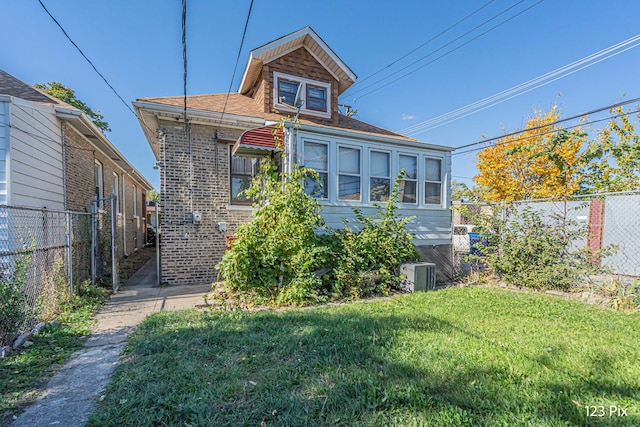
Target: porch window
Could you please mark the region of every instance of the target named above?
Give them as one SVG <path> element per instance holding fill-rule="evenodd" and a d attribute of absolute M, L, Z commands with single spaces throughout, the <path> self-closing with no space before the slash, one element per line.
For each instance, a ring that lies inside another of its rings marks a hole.
<path fill-rule="evenodd" d="M 308 177 L 305 180 L 305 192 L 310 195 L 316 198 L 328 199 L 328 145 L 323 143 L 310 142 L 306 141 L 304 143 L 304 166 L 308 168 L 313 169 L 319 174 L 319 181 Z"/>
<path fill-rule="evenodd" d="M 404 177 L 399 183 L 399 201 L 402 203 L 409 203 L 416 204 L 417 200 L 417 157 L 410 155 L 399 155 L 399 168 L 400 170 L 404 169 Z"/>
<path fill-rule="evenodd" d="M 441 172 L 441 159 L 425 158 L 425 191 L 424 204 L 441 205 L 441 200 L 442 181 Z"/>
<path fill-rule="evenodd" d="M 250 205 L 253 201 L 242 192 L 248 189 L 251 185 L 253 177 L 257 174 L 259 166 L 259 159 L 250 157 L 241 157 L 231 156 L 231 204 L 241 204 Z"/>
<path fill-rule="evenodd" d="M 321 87 L 309 84 L 306 84 L 306 106 L 308 109 L 325 112 L 327 111 L 327 93 L 326 88 Z"/>
<path fill-rule="evenodd" d="M 386 201 L 389 199 L 390 191 L 390 155 L 388 152 L 372 151 L 370 153 L 370 201 Z"/>
<path fill-rule="evenodd" d="M 343 147 L 339 147 L 339 164 L 338 187 L 338 200 L 346 200 L 357 201 L 361 200 L 361 177 L 360 148 Z"/>

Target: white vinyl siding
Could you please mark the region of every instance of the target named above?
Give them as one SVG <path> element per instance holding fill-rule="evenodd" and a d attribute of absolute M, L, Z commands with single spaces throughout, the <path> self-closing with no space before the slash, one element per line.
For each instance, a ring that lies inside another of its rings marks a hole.
<path fill-rule="evenodd" d="M 8 204 L 8 180 L 7 182 L 8 174 L 7 164 L 8 156 L 10 127 L 9 129 L 10 121 L 10 105 L 8 101 L 0 101 L 0 205 Z"/>
<path fill-rule="evenodd" d="M 0 147 L 0 160 L 6 162 L 0 166 L 4 168 L 4 175 L 0 172 L 0 182 L 3 178 L 7 181 L 7 198 L 6 202 L 14 205 L 53 209 L 64 209 L 64 197 L 61 125 L 52 110 L 35 103 L 14 98 L 14 102 L 10 106 L 10 123 L 9 134 L 10 146 Z"/>

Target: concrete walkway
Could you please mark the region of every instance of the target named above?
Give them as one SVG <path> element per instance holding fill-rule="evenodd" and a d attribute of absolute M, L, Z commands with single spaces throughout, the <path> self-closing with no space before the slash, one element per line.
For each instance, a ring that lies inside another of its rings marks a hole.
<path fill-rule="evenodd" d="M 12 425 L 16 427 L 33 427 L 46 426 L 79 427 L 84 426 L 103 390 L 108 383 L 125 345 L 126 337 L 150 314 L 161 311 L 193 308 L 204 303 L 202 295 L 211 290 L 211 286 L 177 286 L 160 288 L 156 287 L 156 266 L 155 257 L 150 260 L 127 281 L 122 290 L 111 297 L 109 301 L 96 316 L 99 323 L 94 333 L 86 342 L 84 348 L 73 354 L 70 359 L 49 382 L 38 401 L 26 409 Z"/>

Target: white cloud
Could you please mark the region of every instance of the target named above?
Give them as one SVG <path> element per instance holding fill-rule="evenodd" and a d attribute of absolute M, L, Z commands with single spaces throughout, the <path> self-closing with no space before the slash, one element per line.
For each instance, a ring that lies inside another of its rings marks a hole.
<path fill-rule="evenodd" d="M 416 116 L 414 114 L 410 114 L 402 113 L 402 120 L 411 120 L 415 119 Z"/>

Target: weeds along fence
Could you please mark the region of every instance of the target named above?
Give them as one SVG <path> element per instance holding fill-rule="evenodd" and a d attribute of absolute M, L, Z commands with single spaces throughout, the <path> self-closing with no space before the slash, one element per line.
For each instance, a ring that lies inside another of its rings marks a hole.
<path fill-rule="evenodd" d="M 565 221 L 567 226 L 578 227 L 584 231 L 584 237 L 573 243 L 576 249 L 587 248 L 593 252 L 608 248 L 612 250 L 597 261 L 612 274 L 633 277 L 640 277 L 640 190 L 626 192 L 595 194 L 576 196 L 563 201 L 535 200 L 517 201 L 503 207 L 480 204 L 465 204 L 462 213 L 468 213 L 467 217 L 459 212 L 454 212 L 454 224 L 472 224 L 475 218 L 479 215 L 504 219 L 508 219 L 510 212 L 521 211 L 526 208 L 533 210 L 549 221 Z M 454 257 L 458 275 L 465 272 L 464 259 L 467 253 L 456 252 Z"/>
<path fill-rule="evenodd" d="M 10 345 L 18 335 L 29 330 L 38 322 L 49 320 L 57 313 L 60 304 L 70 296 L 79 293 L 83 282 L 98 278 L 99 270 L 92 271 L 92 256 L 97 267 L 111 261 L 107 256 L 109 243 L 104 234 L 110 234 L 109 221 L 101 218 L 108 215 L 7 206 L 0 206 L 0 346 Z"/>

